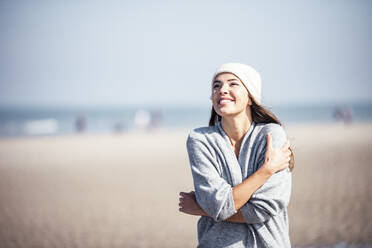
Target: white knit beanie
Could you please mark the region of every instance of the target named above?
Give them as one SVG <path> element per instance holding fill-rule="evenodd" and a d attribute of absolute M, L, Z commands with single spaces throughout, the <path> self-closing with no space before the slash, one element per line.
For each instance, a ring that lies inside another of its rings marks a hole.
<path fill-rule="evenodd" d="M 249 92 L 252 97 L 254 98 L 257 103 L 261 103 L 261 79 L 260 75 L 256 70 L 249 66 L 244 64 L 236 63 L 227 63 L 220 66 L 215 73 L 213 77 L 213 81 L 217 75 L 223 73 L 231 73 L 238 77 L 245 86 Z"/>

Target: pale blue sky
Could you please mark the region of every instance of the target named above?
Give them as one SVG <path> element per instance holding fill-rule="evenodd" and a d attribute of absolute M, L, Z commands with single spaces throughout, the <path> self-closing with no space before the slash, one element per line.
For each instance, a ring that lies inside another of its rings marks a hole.
<path fill-rule="evenodd" d="M 263 80 L 263 103 L 270 105 L 278 103 L 372 101 L 372 1 L 227 1 L 36 1 L 1 0 L 0 7 L 0 105 L 134 105 L 142 104 L 196 106 L 208 106 L 209 102 L 211 76 L 219 64 L 227 62 L 238 62 L 250 64 L 260 72 Z"/>

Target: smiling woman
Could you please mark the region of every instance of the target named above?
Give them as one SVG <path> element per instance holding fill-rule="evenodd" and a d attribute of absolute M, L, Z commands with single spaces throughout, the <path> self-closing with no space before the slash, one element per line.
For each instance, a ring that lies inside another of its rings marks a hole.
<path fill-rule="evenodd" d="M 294 164 L 293 155 L 290 150 L 288 141 L 279 121 L 274 115 L 259 104 L 261 100 L 261 77 L 252 67 L 237 63 L 223 64 L 215 73 L 212 83 L 212 98 L 213 106 L 209 126 L 195 129 L 190 134 L 187 141 L 187 147 L 194 184 L 195 191 L 188 193 L 180 192 L 180 211 L 188 214 L 201 216 L 198 222 L 198 247 L 290 247 L 287 208 L 289 202 L 291 189 L 291 170 Z"/>
<path fill-rule="evenodd" d="M 212 99 L 214 108 L 220 116 L 224 115 L 226 116 L 236 114 L 240 112 L 250 111 L 246 106 L 251 104 L 248 92 L 244 86 L 240 81 L 234 74 L 228 73 L 222 73 L 218 75 L 213 83 Z M 222 94 L 219 93 L 222 92 Z"/>

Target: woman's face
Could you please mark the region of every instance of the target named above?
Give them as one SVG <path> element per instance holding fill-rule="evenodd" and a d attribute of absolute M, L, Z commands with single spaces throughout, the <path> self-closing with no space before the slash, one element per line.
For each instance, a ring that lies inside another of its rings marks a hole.
<path fill-rule="evenodd" d="M 235 116 L 244 112 L 245 114 L 247 108 L 251 103 L 247 89 L 245 87 L 238 77 L 233 74 L 229 73 L 221 73 L 215 78 L 212 84 L 212 95 L 213 107 L 217 114 L 223 117 L 226 116 Z"/>

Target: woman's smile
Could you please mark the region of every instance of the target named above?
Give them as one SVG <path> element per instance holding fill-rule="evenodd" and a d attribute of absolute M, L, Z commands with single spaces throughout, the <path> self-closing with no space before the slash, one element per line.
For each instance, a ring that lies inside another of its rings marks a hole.
<path fill-rule="evenodd" d="M 218 104 L 222 106 L 222 105 L 226 105 L 226 104 L 234 102 L 234 100 L 230 98 L 223 97 L 219 99 Z"/>

